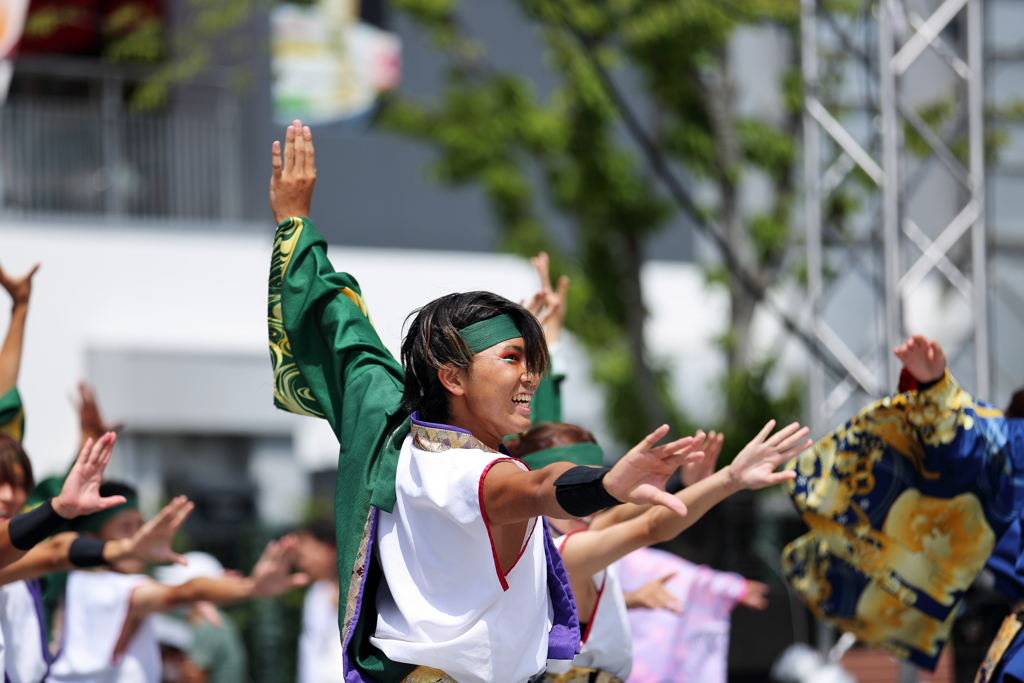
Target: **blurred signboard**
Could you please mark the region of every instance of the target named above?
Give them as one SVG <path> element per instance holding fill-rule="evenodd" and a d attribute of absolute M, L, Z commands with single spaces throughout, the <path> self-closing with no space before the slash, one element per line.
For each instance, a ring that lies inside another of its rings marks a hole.
<path fill-rule="evenodd" d="M 299 117 L 305 123 L 357 122 L 370 120 L 381 94 L 396 87 L 400 78 L 400 42 L 397 35 L 383 29 L 381 0 L 314 0 L 310 3 L 280 2 L 272 10 L 271 23 L 274 118 L 284 125 Z"/>
<path fill-rule="evenodd" d="M 13 65 L 9 59 L 22 34 L 29 0 L 0 0 L 0 105 L 5 100 L 13 71 Z"/>

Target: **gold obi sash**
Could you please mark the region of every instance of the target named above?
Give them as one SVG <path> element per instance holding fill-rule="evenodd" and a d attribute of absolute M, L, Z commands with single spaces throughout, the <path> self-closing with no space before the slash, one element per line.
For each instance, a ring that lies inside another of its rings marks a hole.
<path fill-rule="evenodd" d="M 560 674 L 546 673 L 540 683 L 623 683 L 619 678 L 607 672 L 591 668 L 577 667 L 573 667 L 570 671 Z"/>
<path fill-rule="evenodd" d="M 405 678 L 401 683 L 457 683 L 455 680 L 442 671 L 427 667 L 419 666 Z"/>

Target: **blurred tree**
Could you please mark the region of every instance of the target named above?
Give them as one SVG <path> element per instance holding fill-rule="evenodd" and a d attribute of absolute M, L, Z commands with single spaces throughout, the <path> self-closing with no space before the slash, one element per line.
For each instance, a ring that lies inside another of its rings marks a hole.
<path fill-rule="evenodd" d="M 621 114 L 602 77 L 605 68 L 631 77 L 630 98 L 651 115 L 650 133 L 659 150 L 692 178 L 713 189 L 714 199 L 698 210 L 720 227 L 729 247 L 749 276 L 746 283 L 725 267 L 708 268 L 708 281 L 727 286 L 731 302 L 729 331 L 720 340 L 729 362 L 723 389 L 734 450 L 763 424 L 766 413 L 784 419 L 799 416 L 799 389 L 776 400 L 766 388 L 772 365 L 754 357 L 750 339 L 753 314 L 763 291 L 790 272 L 791 218 L 800 113 L 799 72 L 792 67 L 779 85 L 786 107 L 781 117 L 738 115 L 730 40 L 737 28 L 771 23 L 795 32 L 800 10 L 796 0 L 618 0 L 604 4 L 575 0 L 516 0 L 520 9 L 538 28 L 558 85 L 548 97 L 540 98 L 521 74 L 499 71 L 489 64 L 484 48 L 468 34 L 459 19 L 457 0 L 393 0 L 392 4 L 426 30 L 447 58 L 446 86 L 435 103 L 398 98 L 385 110 L 383 121 L 390 129 L 431 143 L 440 154 L 429 170 L 436 179 L 451 184 L 477 184 L 482 188 L 501 229 L 504 249 L 527 256 L 543 249 L 552 254 L 554 267 L 573 276 L 567 325 L 589 352 L 595 379 L 607 389 L 607 421 L 617 439 L 633 443 L 665 420 L 684 431 L 691 427 L 673 400 L 667 368 L 649 353 L 644 337 L 645 314 L 640 276 L 648 240 L 682 210 L 663 197 L 632 142 L 623 139 Z M 742 178 L 753 171 L 768 179 L 772 189 L 770 206 L 757 213 L 744 213 L 740 200 Z M 544 221 L 543 205 L 550 205 L 574 229 L 575 253 L 558 250 Z"/>

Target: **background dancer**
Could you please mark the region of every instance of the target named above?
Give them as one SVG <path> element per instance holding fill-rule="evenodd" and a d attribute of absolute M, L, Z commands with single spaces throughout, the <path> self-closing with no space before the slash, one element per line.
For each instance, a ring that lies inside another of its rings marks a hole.
<path fill-rule="evenodd" d="M 202 683 L 249 683 L 248 655 L 234 619 L 215 604 L 204 601 L 196 601 L 176 611 L 180 615 L 182 610 L 191 635 L 181 653 L 172 654 L 184 669 L 185 683 L 192 683 L 189 677 L 202 676 Z M 195 578 L 222 579 L 229 575 L 217 558 L 205 552 L 194 551 L 184 554 L 187 565 L 173 565 L 158 567 L 155 572 L 155 578 L 161 583 L 171 586 L 182 585 Z"/>
<path fill-rule="evenodd" d="M 916 335 L 894 350 L 918 384 L 918 388 L 871 404 L 786 466 L 798 475 L 789 486 L 790 495 L 811 531 L 785 548 L 782 563 L 791 583 L 815 614 L 866 642 L 886 649 L 927 669 L 935 667 L 963 594 L 988 561 L 998 541 L 1018 517 L 1024 502 L 1024 422 L 1005 419 L 1001 411 L 964 393 L 949 373 L 940 345 Z"/>
<path fill-rule="evenodd" d="M 534 315 L 504 298 L 484 292 L 445 296 L 419 310 L 403 341 L 402 366 L 387 352 L 370 323 L 358 284 L 348 275 L 335 272 L 326 256 L 326 245 L 307 218 L 316 177 L 311 132 L 298 121 L 287 129 L 285 146 L 274 143 L 271 206 L 278 224 L 270 281 L 269 321 L 276 404 L 285 410 L 327 418 L 341 443 L 335 509 L 340 583 L 346 590 L 343 630 L 347 673 L 355 680 L 457 680 L 462 683 L 500 679 L 524 683 L 544 670 L 548 657 L 571 659 L 580 647 L 575 611 L 558 555 L 535 518 L 582 516 L 626 500 L 664 504 L 682 515 L 685 507 L 663 490 L 666 479 L 692 452 L 693 439 L 632 451 L 608 472 L 562 463 L 531 473 L 499 452 L 502 438 L 529 427 L 530 400 L 549 363 L 542 331 Z M 666 425 L 648 438 L 651 446 L 669 431 Z"/>
<path fill-rule="evenodd" d="M 633 518 L 594 531 L 575 521 L 552 520 L 552 525 L 565 534 L 559 546 L 576 598 L 581 624 L 586 624 L 582 651 L 570 667 L 549 661 L 549 679 L 553 682 L 589 673 L 603 672 L 612 676 L 606 679 L 624 681 L 630 674 L 632 654 L 624 597 L 614 563 L 639 548 L 670 540 L 694 523 L 716 504 L 732 493 L 744 488 L 759 489 L 792 479 L 792 473 L 773 471 L 781 464 L 812 444 L 806 438 L 807 430 L 794 423 L 770 436 L 775 421 L 770 421 L 758 436 L 745 447 L 730 465 L 717 472 L 712 471 L 722 444 L 722 435 L 696 434 L 704 460 L 711 464 L 698 469 L 704 476 L 674 495 L 685 503 L 689 512 L 685 517 L 667 514 L 664 508 L 650 508 Z M 563 459 L 586 465 L 595 465 L 603 461 L 603 454 L 591 435 L 578 427 L 556 423 L 544 423 L 509 443 L 509 449 L 532 467 Z"/>
<path fill-rule="evenodd" d="M 67 578 L 63 615 L 64 627 L 60 653 L 51 666 L 46 680 L 50 683 L 103 683 L 120 680 L 123 675 L 141 683 L 160 683 L 160 653 L 149 615 L 198 601 L 229 603 L 257 597 L 272 597 L 308 582 L 304 574 L 288 574 L 297 540 L 290 536 L 269 543 L 249 577 L 216 579 L 200 577 L 177 586 L 164 585 L 141 573 L 144 567 L 138 560 L 123 560 L 114 564 L 112 570 L 71 571 Z M 104 540 L 116 540 L 134 535 L 143 524 L 134 489 L 122 483 L 108 482 L 103 485 L 104 492 L 116 492 L 127 501 L 114 509 L 80 519 L 75 526 L 80 533 Z"/>
<path fill-rule="evenodd" d="M 297 683 L 342 683 L 344 666 L 341 638 L 338 620 L 340 587 L 338 582 L 336 540 L 333 521 L 320 519 L 305 525 L 297 531 L 298 543 L 296 562 L 297 567 L 309 576 L 312 582 L 304 600 L 301 632 L 298 646 Z"/>

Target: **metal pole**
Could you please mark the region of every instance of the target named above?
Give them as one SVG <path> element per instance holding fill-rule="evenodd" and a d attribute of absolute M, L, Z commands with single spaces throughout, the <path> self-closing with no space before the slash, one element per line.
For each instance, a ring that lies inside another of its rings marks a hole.
<path fill-rule="evenodd" d="M 817 45 L 816 0 L 801 0 L 802 71 L 804 82 L 804 103 L 803 121 L 805 220 L 807 247 L 808 295 L 812 325 L 820 317 L 823 292 L 822 271 L 820 174 L 820 139 L 817 122 L 808 109 L 807 98 L 817 97 Z M 824 433 L 826 427 L 822 407 L 824 403 L 825 381 L 824 369 L 819 359 L 812 358 L 810 369 L 810 384 L 811 428 L 816 436 Z"/>
<path fill-rule="evenodd" d="M 983 55 L 983 18 L 981 0 L 969 0 L 967 8 L 967 47 L 970 76 L 968 83 L 968 119 L 970 156 L 969 161 L 973 198 L 982 209 L 971 229 L 974 308 L 976 382 L 975 391 L 982 398 L 990 399 L 990 377 L 987 302 L 988 291 L 987 280 L 987 254 L 985 212 L 985 188 L 983 80 L 984 76 Z"/>
<path fill-rule="evenodd" d="M 883 187 L 883 222 L 885 313 L 885 341 L 887 348 L 883 349 L 886 359 L 888 387 L 896 387 L 901 365 L 890 350 L 902 340 L 902 304 L 899 286 L 901 268 L 899 244 L 900 203 L 899 182 L 899 123 L 896 98 L 897 90 L 896 75 L 891 63 L 894 52 L 894 0 L 882 0 L 880 4 L 879 29 L 880 104 L 882 125 L 884 182 Z"/>

